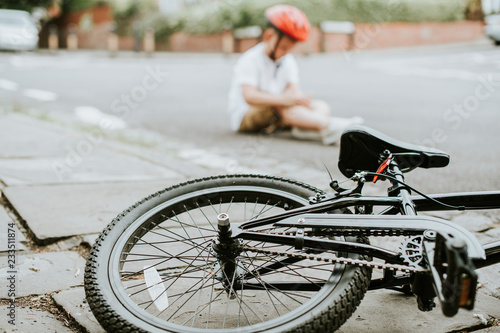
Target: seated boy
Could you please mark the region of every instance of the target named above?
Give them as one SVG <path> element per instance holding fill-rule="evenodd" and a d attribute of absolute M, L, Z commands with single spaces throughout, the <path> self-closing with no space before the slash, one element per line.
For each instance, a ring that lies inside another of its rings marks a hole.
<path fill-rule="evenodd" d="M 243 54 L 235 65 L 231 87 L 229 94 L 229 105 L 228 110 L 231 116 L 231 128 L 236 131 L 247 132 L 257 132 L 261 131 L 270 132 L 279 127 L 292 127 L 292 136 L 301 139 L 318 139 L 327 145 L 335 143 L 339 138 L 344 128 L 353 123 L 361 123 L 362 119 L 358 117 L 350 118 L 331 118 L 330 109 L 325 101 L 313 100 L 311 95 L 303 93 L 299 86 L 299 78 L 297 64 L 291 52 L 296 44 L 307 40 L 310 29 L 310 24 L 304 13 L 297 8 L 289 5 L 277 5 L 267 9 L 265 13 L 269 28 L 263 32 L 263 41 Z"/>

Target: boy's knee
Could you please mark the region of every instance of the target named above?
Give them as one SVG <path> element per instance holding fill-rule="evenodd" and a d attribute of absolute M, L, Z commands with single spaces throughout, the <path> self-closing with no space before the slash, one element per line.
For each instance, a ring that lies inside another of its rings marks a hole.
<path fill-rule="evenodd" d="M 331 109 L 328 103 L 322 100 L 313 100 L 312 103 L 312 108 L 324 114 L 329 114 L 331 113 Z"/>

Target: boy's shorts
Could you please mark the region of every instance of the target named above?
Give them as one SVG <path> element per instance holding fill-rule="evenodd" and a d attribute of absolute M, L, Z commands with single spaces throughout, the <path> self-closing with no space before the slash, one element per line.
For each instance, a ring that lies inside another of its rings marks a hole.
<path fill-rule="evenodd" d="M 275 129 L 279 127 L 281 122 L 279 114 L 275 108 L 271 107 L 265 107 L 251 106 L 244 116 L 242 121 L 240 125 L 239 131 L 244 132 L 258 132 L 263 130 L 267 132 L 271 132 Z"/>

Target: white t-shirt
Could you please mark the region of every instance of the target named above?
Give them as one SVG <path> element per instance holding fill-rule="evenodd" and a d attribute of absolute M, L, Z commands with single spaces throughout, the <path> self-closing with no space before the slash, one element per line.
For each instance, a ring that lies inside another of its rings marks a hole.
<path fill-rule="evenodd" d="M 228 98 L 228 112 L 230 115 L 231 129 L 235 131 L 239 129 L 242 120 L 249 107 L 243 96 L 242 85 L 247 84 L 257 87 L 259 90 L 273 94 L 281 94 L 289 83 L 299 84 L 298 66 L 292 54 L 288 54 L 279 59 L 275 62 L 268 57 L 265 51 L 263 42 L 259 44 L 245 52 L 238 60 L 233 70 L 233 76 Z"/>

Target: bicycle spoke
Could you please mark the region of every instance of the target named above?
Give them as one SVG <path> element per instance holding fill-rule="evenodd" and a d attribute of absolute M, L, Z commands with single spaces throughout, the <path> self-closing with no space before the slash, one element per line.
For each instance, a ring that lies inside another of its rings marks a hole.
<path fill-rule="evenodd" d="M 172 320 L 171 319 L 188 301 L 194 296 L 194 292 L 183 304 L 179 305 L 177 310 L 168 318 L 168 320 Z M 196 284 L 189 288 L 186 292 L 186 293 L 188 292 L 200 282 L 197 282 Z M 211 277 L 213 277 L 220 272 L 216 271 L 211 274 Z M 180 297 L 179 297 L 171 304 L 169 305 L 172 305 L 180 299 Z M 198 290 L 202 287 L 204 286 L 202 285 Z M 219 270 L 220 271 L 222 268 L 219 269 Z"/>
<path fill-rule="evenodd" d="M 152 287 L 153 286 L 146 288 L 135 293 L 134 294 L 136 294 L 140 292 L 144 291 Z M 163 279 L 160 280 L 162 281 L 158 283 L 163 283 L 169 279 L 167 278 Z M 183 273 L 185 273 L 190 266 L 191 265 L 187 265 L 187 266 Z M 168 288 L 165 288 L 165 290 L 162 294 L 168 290 Z M 158 298 L 162 295 L 160 295 L 156 298 Z M 175 278 L 177 279 L 180 277 Z M 171 283 L 173 283 L 176 281 L 174 280 L 175 281 Z M 132 297 L 133 295 L 133 294 L 131 295 Z M 150 268 L 149 266 L 148 268 Z M 154 301 L 153 302 L 154 304 Z"/>
<path fill-rule="evenodd" d="M 286 270 L 289 270 L 293 272 L 289 274 L 294 274 L 298 277 L 302 278 L 306 280 L 312 284 L 316 284 L 310 278 L 298 272 L 297 269 L 295 269 L 289 265 L 290 266 L 282 267 Z M 285 274 L 287 273 L 280 270 L 280 272 Z M 271 260 L 276 260 L 273 258 L 271 258 Z"/>
<path fill-rule="evenodd" d="M 181 200 L 174 199 L 173 204 L 165 204 L 154 214 L 144 214 L 145 218 L 128 237 L 118 257 L 120 279 L 124 293 L 132 303 L 164 323 L 168 329 L 171 324 L 179 325 L 189 332 L 202 329 L 211 329 L 227 333 L 247 327 L 273 327 L 264 323 L 271 321 L 280 321 L 282 317 L 297 310 L 299 314 L 303 304 L 310 302 L 321 288 L 328 285 L 327 281 L 334 272 L 332 264 L 284 254 L 297 252 L 293 246 L 263 241 L 241 239 L 232 243 L 230 228 L 227 237 L 217 223 L 217 214 L 226 213 L 232 223 L 244 222 L 278 214 L 290 208 L 307 204 L 307 198 L 298 200 L 297 196 L 279 195 L 280 189 L 270 187 L 268 192 L 259 189 L 248 191 L 239 188 L 234 192 L 223 186 L 223 192 L 198 191 L 196 196 L 185 195 Z M 277 227 L 270 224 L 259 226 L 252 230 L 266 235 L 279 234 L 294 235 L 296 227 Z M 144 269 L 154 268 L 159 277 L 151 284 L 144 276 Z M 272 256 L 264 251 L 276 251 Z"/>
<path fill-rule="evenodd" d="M 179 238 L 173 238 L 170 236 L 164 234 L 158 233 L 156 233 L 157 235 L 176 240 L 183 242 L 190 245 L 196 245 L 198 244 L 192 240 L 195 239 L 199 239 L 197 238 L 191 238 L 188 233 L 187 235 L 188 239 L 176 233 L 171 230 L 164 228 L 159 225 L 155 226 L 161 229 L 178 237 Z M 168 219 L 180 224 L 182 226 L 186 223 L 182 223 L 184 222 Z M 206 235 L 208 236 L 201 235 L 203 236 L 199 238 L 206 238 L 213 237 L 213 235 Z M 148 231 L 151 233 L 155 233 L 156 232 L 152 230 Z M 213 232 L 213 230 L 208 230 L 207 228 L 208 231 Z"/>
<path fill-rule="evenodd" d="M 243 302 L 242 298 L 239 298 L 237 294 L 233 288 L 234 281 L 235 275 L 234 273 L 231 285 L 230 293 L 234 293 L 235 296 L 240 299 L 241 304 L 242 304 L 246 305 L 253 314 L 258 317 L 261 322 L 263 321 L 261 317 L 257 314 L 244 302 Z M 227 278 L 227 276 L 224 271 L 222 271 L 226 278 Z M 229 302 L 228 303 L 229 305 Z M 224 328 L 224 325 L 223 326 Z"/>
<path fill-rule="evenodd" d="M 264 210 L 263 208 L 261 211 L 258 215 L 251 218 L 251 220 L 258 218 L 262 215 L 271 210 L 277 207 L 280 203 L 279 201 L 278 203 L 277 203 L 273 206 L 269 207 L 269 208 Z"/>
<path fill-rule="evenodd" d="M 278 316 L 281 315 L 275 303 L 274 303 L 270 293 L 268 289 L 265 285 L 266 284 L 262 284 L 262 285 L 264 288 L 268 297 L 269 297 L 270 301 L 272 304 L 278 315 Z M 254 276 L 256 277 L 255 278 L 261 281 L 263 280 L 259 278 L 258 274 Z M 289 310 L 282 302 L 277 299 L 287 310 Z"/>
<path fill-rule="evenodd" d="M 217 229 L 212 223 L 212 222 L 207 216 L 202 208 L 199 204 L 200 203 L 196 202 L 196 205 L 201 213 L 203 214 L 208 223 L 212 226 L 213 230 L 217 230 Z"/>
<path fill-rule="evenodd" d="M 263 286 L 264 289 L 266 289 L 266 285 L 272 289 L 282 293 L 283 294 L 293 300 L 301 304 L 303 304 L 292 297 L 290 296 L 293 294 L 289 293 L 284 293 L 279 289 L 278 289 L 271 284 L 261 279 L 260 279 L 256 276 L 253 277 L 258 281 L 259 284 Z M 245 268 L 248 274 L 249 273 L 248 269 Z"/>
<path fill-rule="evenodd" d="M 233 196 L 228 204 L 228 206 L 225 212 L 225 213 L 229 213 L 229 211 L 233 202 L 234 198 L 234 196 Z"/>
<path fill-rule="evenodd" d="M 194 327 L 195 320 L 198 314 L 199 308 L 201 301 L 202 290 L 200 290 L 199 293 L 198 305 L 193 315 L 193 321 L 191 325 L 191 327 Z M 203 276 L 203 284 L 205 284 L 206 272 L 207 272 L 205 269 Z M 207 263 L 208 261 L 208 255 L 207 257 Z M 183 325 L 186 323 L 182 324 Z"/>
<path fill-rule="evenodd" d="M 291 264 L 293 264 L 297 262 L 303 260 L 298 258 L 288 257 L 290 258 L 285 258 L 284 260 L 276 262 L 275 263 L 264 266 L 257 267 L 254 272 L 250 272 L 254 275 L 263 275 L 274 272 L 276 270 Z M 244 278 L 248 278 L 248 274 L 245 274 Z"/>
<path fill-rule="evenodd" d="M 217 211 L 212 203 L 210 199 L 208 199 L 209 204 L 211 208 L 212 208 L 216 215 L 217 213 L 217 216 L 220 212 Z"/>
<path fill-rule="evenodd" d="M 156 267 L 167 262 L 171 260 L 173 260 L 178 259 L 174 256 L 171 256 L 171 255 L 166 259 L 155 264 L 150 266 L 147 268 Z M 127 276 L 122 276 L 122 280 L 127 278 L 131 276 L 132 275 L 125 275 Z M 139 274 L 142 270 L 139 270 L 132 274 L 133 275 Z M 183 252 L 179 254 L 182 254 L 190 251 L 192 249 L 188 249 Z M 207 243 L 209 241 L 207 241 L 203 243 Z"/>

